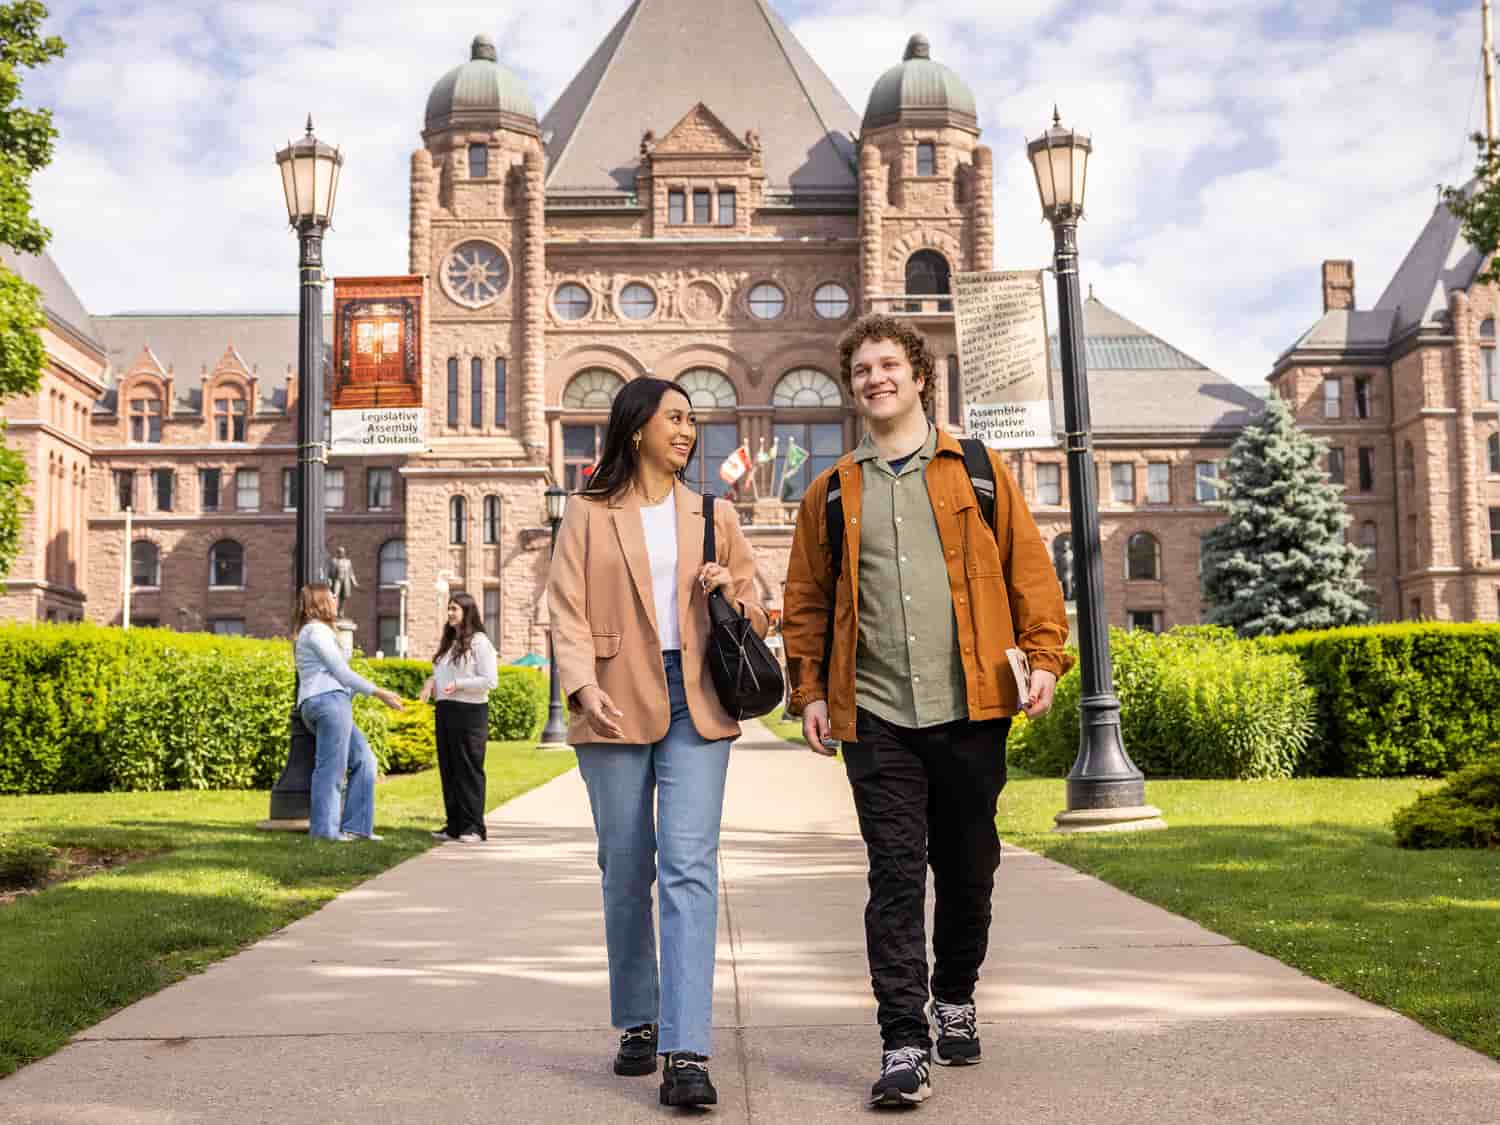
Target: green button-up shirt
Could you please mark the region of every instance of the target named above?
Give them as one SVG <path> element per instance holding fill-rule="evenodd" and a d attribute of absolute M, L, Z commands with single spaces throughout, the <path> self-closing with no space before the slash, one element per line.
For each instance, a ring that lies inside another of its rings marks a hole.
<path fill-rule="evenodd" d="M 951 592 L 939 532 L 926 485 L 925 470 L 936 451 L 936 431 L 931 428 L 922 447 L 895 473 L 867 435 L 852 456 L 861 465 L 863 525 L 859 546 L 858 605 L 859 634 L 855 665 L 856 705 L 897 725 L 916 729 L 962 719 L 969 713 Z"/>

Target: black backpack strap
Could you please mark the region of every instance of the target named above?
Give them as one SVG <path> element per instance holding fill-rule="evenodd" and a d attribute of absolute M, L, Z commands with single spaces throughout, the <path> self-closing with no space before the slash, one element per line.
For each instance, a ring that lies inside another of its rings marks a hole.
<path fill-rule="evenodd" d="M 967 472 L 974 490 L 981 514 L 987 524 L 993 532 L 995 524 L 996 494 L 996 483 L 993 465 L 983 442 L 975 438 L 961 438 L 960 442 Z"/>
<path fill-rule="evenodd" d="M 840 475 L 835 471 L 830 479 L 826 502 L 826 532 L 835 588 L 841 574 L 843 557 L 844 519 Z"/>
<path fill-rule="evenodd" d="M 716 532 L 713 511 L 714 495 L 705 493 L 702 498 L 703 502 L 703 515 L 705 523 L 703 546 L 703 563 L 716 562 Z"/>

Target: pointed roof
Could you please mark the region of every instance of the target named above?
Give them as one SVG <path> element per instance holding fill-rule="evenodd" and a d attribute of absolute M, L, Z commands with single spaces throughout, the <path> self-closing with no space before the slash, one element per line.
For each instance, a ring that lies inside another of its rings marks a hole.
<path fill-rule="evenodd" d="M 769 186 L 816 191 L 857 190 L 854 143 L 849 136 L 860 129 L 860 118 L 765 0 L 635 0 L 541 120 L 549 163 L 547 186 L 550 190 L 633 191 L 641 137 L 649 129 L 661 138 L 698 102 L 710 108 L 738 138 L 757 128 L 763 141 L 762 158 Z"/>
<path fill-rule="evenodd" d="M 1264 410 L 1264 400 L 1254 390 L 1227 378 L 1105 305 L 1091 294 L 1084 303 L 1085 359 L 1088 368 L 1090 407 L 1094 432 L 1101 436 L 1152 433 L 1235 433 Z M 1051 337 L 1054 398 L 1059 425 L 1062 420 L 1061 372 L 1058 339 Z"/>
<path fill-rule="evenodd" d="M 38 255 L 19 253 L 8 248 L 0 248 L 0 261 L 7 268 L 40 290 L 45 312 L 54 323 L 102 353 L 104 348 L 91 317 L 51 255 L 44 251 Z"/>
<path fill-rule="evenodd" d="M 1425 226 L 1373 308 L 1391 314 L 1390 338 L 1394 339 L 1418 327 L 1434 327 L 1445 324 L 1449 291 L 1468 289 L 1483 264 L 1483 256 L 1462 236 L 1460 220 L 1440 201 Z M 1477 181 L 1471 181 L 1464 189 L 1466 195 L 1473 192 Z"/>

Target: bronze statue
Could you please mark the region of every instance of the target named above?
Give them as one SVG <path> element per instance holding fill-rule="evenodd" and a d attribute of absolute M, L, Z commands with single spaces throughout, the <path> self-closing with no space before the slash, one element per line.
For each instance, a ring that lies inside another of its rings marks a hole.
<path fill-rule="evenodd" d="M 340 617 L 344 617 L 346 600 L 358 585 L 352 562 L 344 547 L 340 547 L 328 566 L 328 573 L 331 590 L 337 602 L 337 611 Z"/>

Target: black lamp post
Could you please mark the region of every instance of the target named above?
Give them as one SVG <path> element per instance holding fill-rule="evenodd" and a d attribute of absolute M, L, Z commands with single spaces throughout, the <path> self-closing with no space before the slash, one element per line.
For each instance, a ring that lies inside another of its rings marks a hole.
<path fill-rule="evenodd" d="M 307 582 L 326 580 L 326 530 L 324 472 L 327 456 L 326 434 L 322 432 L 324 393 L 323 350 L 322 239 L 330 225 L 343 158 L 338 149 L 316 139 L 309 114 L 304 137 L 290 143 L 275 155 L 282 177 L 289 224 L 298 233 L 300 285 L 297 436 L 298 456 L 293 599 Z M 269 826 L 306 821 L 310 811 L 310 781 L 314 760 L 312 740 L 299 732 L 294 720 L 287 764 L 272 791 Z"/>
<path fill-rule="evenodd" d="M 545 748 L 567 748 L 567 727 L 561 695 L 561 686 L 555 660 L 555 639 L 550 625 L 548 631 L 548 649 L 550 688 L 550 696 L 548 718 L 540 739 L 539 746 Z M 567 500 L 567 492 L 554 484 L 545 491 L 546 514 L 551 527 L 551 544 L 549 550 L 549 559 L 555 552 L 558 533 Z"/>
<path fill-rule="evenodd" d="M 1092 147 L 1089 138 L 1064 128 L 1055 109 L 1052 128 L 1026 147 L 1036 176 L 1044 217 L 1053 225 L 1066 436 L 1082 682 L 1080 748 L 1067 780 L 1067 810 L 1057 815 L 1057 831 L 1069 832 L 1165 827 L 1158 810 L 1145 804 L 1145 777 L 1128 755 L 1120 733 L 1120 705 L 1113 688 L 1109 640 L 1103 593 L 1103 572 L 1085 357 L 1076 230 L 1083 211 L 1087 166 Z"/>

